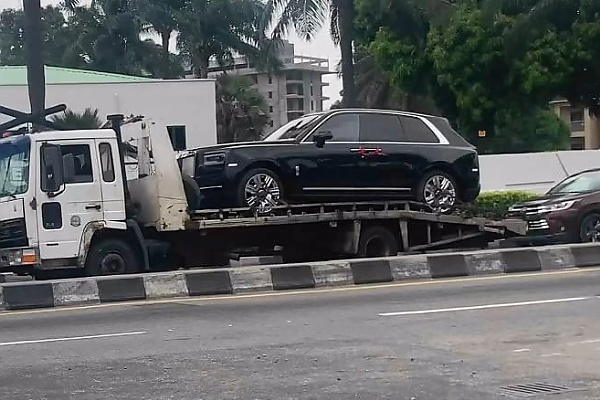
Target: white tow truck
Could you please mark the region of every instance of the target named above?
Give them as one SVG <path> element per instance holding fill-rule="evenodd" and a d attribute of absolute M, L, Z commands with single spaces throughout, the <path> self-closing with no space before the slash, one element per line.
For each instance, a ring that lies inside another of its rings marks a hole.
<path fill-rule="evenodd" d="M 189 210 L 185 191 L 198 189 L 190 178 L 182 175 L 165 125 L 139 116 L 125 121 L 122 115 L 109 116 L 106 128 L 89 130 L 64 130 L 44 118 L 48 115 L 65 109 L 64 104 L 49 109 L 42 115 L 31 115 L 0 106 L 0 112 L 15 118 L 0 126 L 0 133 L 5 132 L 0 140 L 0 271 L 44 277 L 130 273 L 201 266 L 218 266 L 249 251 L 267 254 L 280 249 L 285 261 L 297 262 L 339 257 L 370 257 L 448 248 L 469 244 L 484 247 L 488 241 L 507 236 L 525 234 L 526 228 L 520 220 L 494 221 L 433 213 L 420 204 L 409 202 L 370 202 L 290 205 L 277 207 L 264 216 L 247 209 Z M 135 145 L 122 141 L 122 129 L 132 129 Z M 26 123 L 47 129 L 9 131 Z M 126 160 L 131 155 L 135 169 L 127 175 Z"/>

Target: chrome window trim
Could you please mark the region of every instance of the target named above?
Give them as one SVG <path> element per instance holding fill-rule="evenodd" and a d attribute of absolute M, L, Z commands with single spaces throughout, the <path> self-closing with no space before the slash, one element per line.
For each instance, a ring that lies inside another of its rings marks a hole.
<path fill-rule="evenodd" d="M 414 113 L 393 111 L 369 110 L 343 110 L 334 112 L 329 115 L 318 125 L 310 131 L 305 137 L 300 140 L 300 144 L 313 144 L 312 140 L 308 141 L 316 131 L 332 117 L 342 114 L 362 114 L 366 113 L 384 115 L 390 115 L 412 117 L 420 120 L 432 131 L 439 141 L 438 143 L 420 142 L 392 141 L 362 142 L 364 141 L 355 142 L 333 141 L 329 143 L 339 143 L 343 144 L 352 143 L 378 143 L 401 144 L 424 145 L 449 145 L 449 141 L 438 128 L 423 115 Z"/>

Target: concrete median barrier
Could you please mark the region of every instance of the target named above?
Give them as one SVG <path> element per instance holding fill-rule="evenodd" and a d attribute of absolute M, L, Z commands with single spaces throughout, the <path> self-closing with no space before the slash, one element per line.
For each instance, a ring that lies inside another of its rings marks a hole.
<path fill-rule="evenodd" d="M 247 266 L 233 268 L 205 269 L 135 275 L 44 281 L 0 283 L 0 309 L 15 310 L 171 298 L 182 298 L 200 296 L 235 295 L 240 293 L 311 289 L 315 288 L 386 283 L 420 279 L 432 279 L 526 272 L 547 271 L 596 266 L 600 266 L 600 244 L 580 244 L 576 245 L 531 248 L 482 250 L 470 252 L 427 254 L 367 259 L 341 260 L 314 263 Z"/>

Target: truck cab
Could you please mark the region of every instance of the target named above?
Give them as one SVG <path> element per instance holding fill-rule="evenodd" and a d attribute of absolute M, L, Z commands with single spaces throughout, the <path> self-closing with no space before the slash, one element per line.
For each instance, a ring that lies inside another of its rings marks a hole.
<path fill-rule="evenodd" d="M 39 276 L 52 276 L 51 271 L 72 272 L 66 275 L 77 276 L 82 271 L 89 275 L 138 272 L 149 269 L 148 242 L 144 236 L 145 231 L 182 229 L 187 215 L 184 191 L 179 170 L 165 127 L 154 124 L 140 117 L 132 125 L 136 129 L 140 149 L 136 174 L 128 183 L 125 169 L 120 125 L 103 129 L 81 130 L 50 130 L 35 132 L 22 131 L 6 134 L 0 141 L 0 271 Z M 150 162 L 151 143 L 148 125 L 153 125 L 158 149 Z M 175 214 L 175 219 L 165 220 L 169 213 Z M 155 164 L 165 163 L 157 172 Z M 159 182 L 159 178 L 170 183 Z"/>

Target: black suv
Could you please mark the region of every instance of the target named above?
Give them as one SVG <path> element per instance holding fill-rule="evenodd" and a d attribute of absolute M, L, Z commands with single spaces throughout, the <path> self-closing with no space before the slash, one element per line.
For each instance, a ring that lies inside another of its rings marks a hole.
<path fill-rule="evenodd" d="M 261 141 L 224 144 L 185 151 L 179 154 L 179 163 L 183 173 L 193 178 L 200 190 L 201 196 L 193 196 L 190 207 L 195 208 L 252 207 L 260 213 L 267 212 L 274 206 L 283 202 L 345 201 L 410 199 L 425 203 L 438 212 L 450 213 L 458 202 L 471 202 L 479 195 L 480 183 L 478 155 L 474 147 L 453 130 L 446 118 L 397 111 L 350 109 L 338 109 L 305 115 L 282 126 Z"/>

